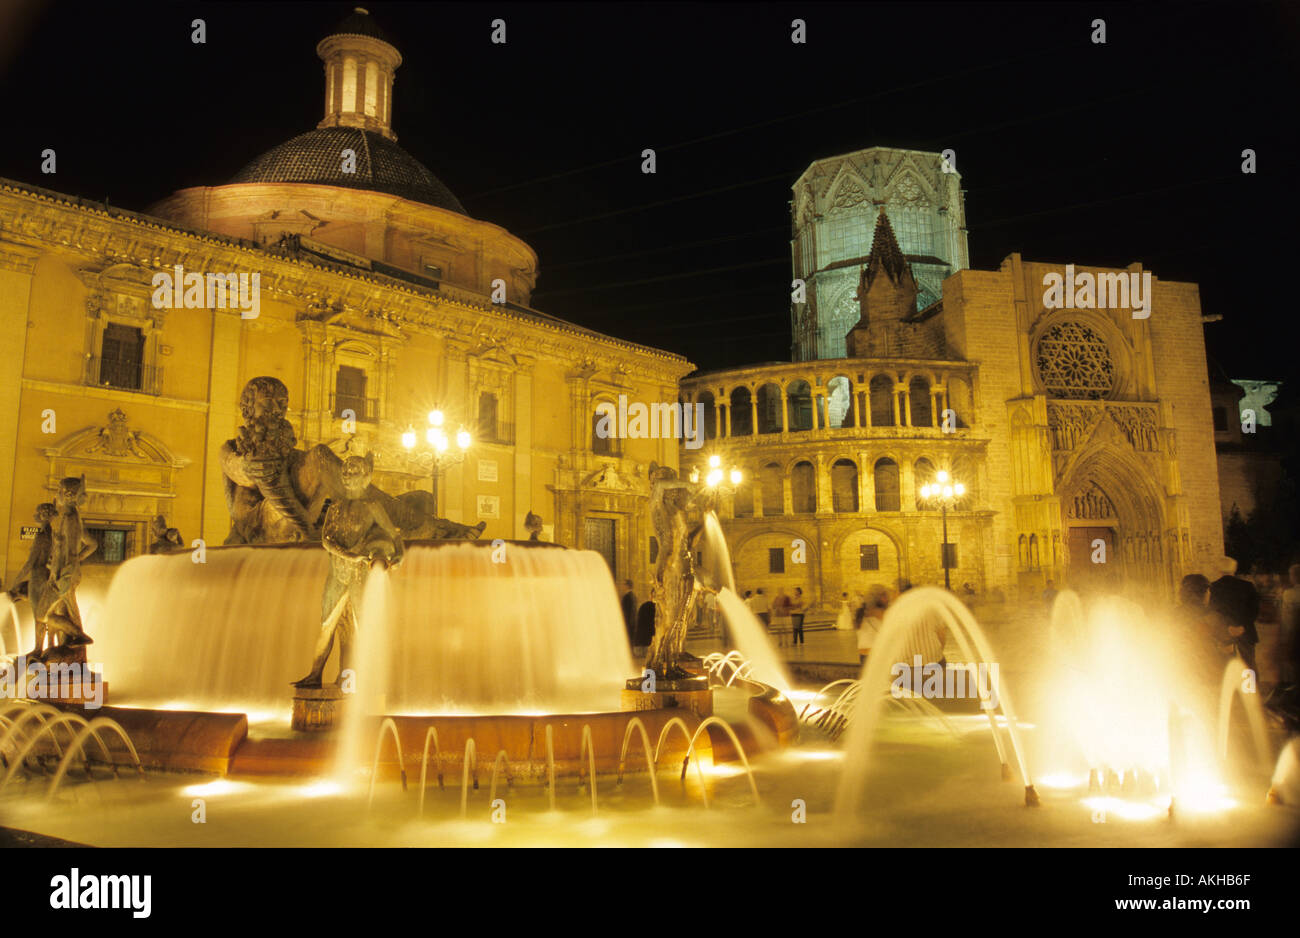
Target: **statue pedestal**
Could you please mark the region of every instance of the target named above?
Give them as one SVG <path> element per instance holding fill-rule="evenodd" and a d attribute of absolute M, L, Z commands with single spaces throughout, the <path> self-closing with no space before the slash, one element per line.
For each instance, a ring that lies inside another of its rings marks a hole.
<path fill-rule="evenodd" d="M 293 730 L 301 732 L 318 732 L 333 729 L 342 712 L 344 694 L 338 684 L 326 684 L 320 688 L 295 688 L 291 724 Z"/>
<path fill-rule="evenodd" d="M 94 710 L 107 703 L 108 685 L 100 673 L 89 670 L 85 645 L 71 646 L 55 646 L 46 650 L 41 660 L 26 659 L 28 671 L 24 688 L 29 699 L 45 703 L 70 705 Z M 35 671 L 40 668 L 39 678 Z"/>
<path fill-rule="evenodd" d="M 712 693 L 706 678 L 693 678 L 677 681 L 657 681 L 653 692 L 641 690 L 642 678 L 632 678 L 621 692 L 621 710 L 628 711 L 671 709 L 687 710 L 702 718 L 713 715 Z"/>

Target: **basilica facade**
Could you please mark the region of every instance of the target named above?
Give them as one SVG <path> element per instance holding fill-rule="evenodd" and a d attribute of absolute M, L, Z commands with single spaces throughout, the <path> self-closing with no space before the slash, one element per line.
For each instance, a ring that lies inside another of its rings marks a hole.
<path fill-rule="evenodd" d="M 682 453 L 683 470 L 703 469 L 711 455 L 742 470 L 745 479 L 723 498 L 724 521 L 741 589 L 800 587 L 814 604 L 833 611 L 844 592 L 857 593 L 872 585 L 944 583 L 978 593 L 1036 597 L 1047 584 L 1120 588 L 1166 595 L 1186 572 L 1217 573 L 1223 551 L 1214 426 L 1197 285 L 1163 280 L 1137 263 L 1123 270 L 1031 261 L 1013 253 L 994 271 L 967 268 L 961 191 L 940 155 L 876 149 L 816 162 L 794 186 L 792 240 L 796 294 L 792 314 L 794 362 L 696 374 L 683 381 L 683 398 L 706 406 L 708 447 Z M 1068 276 L 1080 282 L 1125 284 L 1100 304 L 1097 293 L 1050 290 Z M 942 474 L 963 491 L 943 504 L 921 492 Z M 841 258 L 847 242 L 866 248 L 860 256 Z M 898 218 L 908 218 L 904 239 L 895 230 Z M 849 295 L 857 317 L 845 319 L 846 301 Z"/>
<path fill-rule="evenodd" d="M 91 580 L 150 548 L 152 519 L 161 514 L 187 544 L 221 545 L 231 531 L 218 452 L 240 425 L 239 394 L 251 377 L 273 376 L 285 384 L 296 441 L 375 454 L 375 484 L 393 495 L 433 486 L 433 448 L 426 440 L 431 411 L 441 412 L 452 441 L 463 428 L 473 442 L 463 454 L 455 443 L 437 468 L 439 513 L 456 522 L 486 524 L 482 538 L 527 538 L 526 515 L 541 515 L 546 540 L 598 550 L 618 579 L 633 578 L 644 591 L 648 571 L 648 467 L 678 463 L 675 439 L 596 439 L 591 415 L 602 401 L 677 402 L 679 379 L 694 367 L 679 356 L 593 332 L 531 308 L 539 261 L 530 246 L 498 226 L 474 218 L 427 168 L 399 146 L 391 123 L 393 78 L 402 56 L 369 16 L 358 10 L 316 47 L 324 67 L 324 115 L 317 127 L 258 157 L 226 184 L 184 189 L 139 214 L 0 179 L 0 418 L 0 569 L 6 586 L 27 557 L 36 505 L 50 501 L 58 479 L 85 474 L 88 497 L 81 514 L 99 547 L 85 568 Z"/>

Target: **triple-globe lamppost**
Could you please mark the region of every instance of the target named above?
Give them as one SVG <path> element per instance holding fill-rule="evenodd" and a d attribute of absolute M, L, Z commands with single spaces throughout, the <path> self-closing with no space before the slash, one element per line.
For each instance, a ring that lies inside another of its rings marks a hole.
<path fill-rule="evenodd" d="M 458 450 L 450 453 L 451 443 L 445 430 L 445 415 L 439 408 L 428 412 L 427 419 L 429 425 L 425 433 L 425 441 L 430 448 L 431 466 L 431 485 L 435 515 L 441 515 L 439 504 L 439 476 L 444 467 L 457 464 L 463 461 L 472 443 L 471 433 L 462 426 L 456 434 L 455 440 Z M 407 451 L 414 453 L 417 443 L 417 432 L 411 425 L 402 435 L 402 444 Z"/>
<path fill-rule="evenodd" d="M 946 516 L 949 509 L 954 507 L 957 500 L 965 494 L 965 485 L 952 479 L 946 470 L 941 470 L 936 473 L 934 484 L 923 485 L 920 491 L 922 501 L 937 503 L 941 511 L 942 523 L 942 536 L 941 559 L 944 571 L 945 588 L 950 590 L 950 557 Z"/>

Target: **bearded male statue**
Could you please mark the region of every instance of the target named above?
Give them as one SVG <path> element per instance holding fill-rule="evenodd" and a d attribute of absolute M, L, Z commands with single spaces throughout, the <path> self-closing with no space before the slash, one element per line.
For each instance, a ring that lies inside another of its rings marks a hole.
<path fill-rule="evenodd" d="M 343 477 L 343 460 L 324 444 L 298 450 L 296 436 L 288 417 L 288 388 L 277 377 L 261 376 L 247 382 L 238 405 L 244 422 L 235 438 L 223 444 L 219 455 L 232 527 L 225 544 L 256 544 L 321 540 L 323 515 L 327 504 L 340 502 L 347 497 Z M 405 539 L 477 538 L 485 525 L 467 526 L 436 517 L 431 492 L 412 491 L 395 498 L 368 484 L 365 498 L 382 506 Z"/>

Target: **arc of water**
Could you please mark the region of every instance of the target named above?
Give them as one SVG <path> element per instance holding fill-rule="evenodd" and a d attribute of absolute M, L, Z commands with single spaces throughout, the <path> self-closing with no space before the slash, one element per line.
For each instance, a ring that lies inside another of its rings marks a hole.
<path fill-rule="evenodd" d="M 506 780 L 508 788 L 512 786 L 512 777 L 510 773 L 509 761 L 506 750 L 502 749 L 498 751 L 494 763 L 489 794 L 489 804 L 492 804 L 495 800 L 498 777 L 498 772 L 501 765 L 504 761 L 506 769 Z"/>
<path fill-rule="evenodd" d="M 579 758 L 579 782 L 581 788 L 582 780 L 582 774 L 581 762 L 585 753 L 589 764 L 588 772 L 592 812 L 593 816 L 597 814 L 597 788 L 595 772 L 595 764 L 594 745 L 590 725 L 584 723 Z"/>
<path fill-rule="evenodd" d="M 551 724 L 547 724 L 545 730 L 547 756 L 548 790 L 549 804 L 550 808 L 553 812 L 556 807 L 555 772 L 553 737 L 553 729 Z"/>
<path fill-rule="evenodd" d="M 430 726 L 427 730 L 423 747 L 421 766 L 419 805 L 418 813 L 421 817 L 423 813 L 426 791 L 426 782 L 430 742 L 432 741 L 437 769 L 437 779 L 440 791 L 445 790 L 443 767 L 436 727 Z"/>
<path fill-rule="evenodd" d="M 53 733 L 60 725 L 77 723 L 83 726 L 89 725 L 85 719 L 76 713 L 60 713 L 55 719 L 44 722 L 37 732 L 26 738 L 25 742 L 19 747 L 13 760 L 0 783 L 0 790 L 6 786 L 41 739 L 48 735 L 57 747 L 57 739 Z M 96 732 L 95 737 L 107 763 L 112 763 L 112 757 L 102 740 Z M 76 747 L 71 747 L 66 751 L 60 749 L 60 766 L 64 765 L 76 751 Z M 80 736 L 79 732 L 73 739 L 74 743 Z"/>
<path fill-rule="evenodd" d="M 975 682 L 980 694 L 980 708 L 987 717 L 1000 765 L 1003 766 L 1004 779 L 1008 778 L 1006 752 L 994 712 L 994 708 L 985 706 L 986 699 L 983 695 L 983 690 L 977 677 Z M 986 649 L 977 646 L 976 655 L 972 653 L 971 646 L 965 633 L 964 625 L 957 616 L 952 616 L 952 623 L 961 627 L 953 628 L 953 634 L 964 656 L 968 659 L 976 658 L 977 663 L 989 664 L 992 656 L 985 653 Z M 1011 738 L 1023 782 L 1027 790 L 1031 784 L 1018 742 L 1014 721 L 1007 717 L 1008 734 Z M 1000 690 L 1003 715 L 1006 716 L 1005 691 Z"/>
<path fill-rule="evenodd" d="M 129 736 L 119 724 L 110 718 L 101 716 L 94 719 L 81 728 L 61 760 L 46 792 L 46 800 L 52 799 L 68 767 L 73 756 L 79 749 L 83 748 L 88 737 L 93 736 L 104 751 L 106 759 L 112 759 L 98 732 L 101 728 L 115 732 L 126 747 L 134 762 L 139 777 L 144 780 L 145 774 L 140 758 Z"/>
<path fill-rule="evenodd" d="M 932 614 L 940 613 L 966 656 L 987 664 L 993 660 L 990 648 L 976 626 L 971 629 L 965 620 L 971 614 L 955 597 L 935 587 L 920 587 L 900 598 L 890 610 L 863 673 L 862 682 L 869 687 L 884 686 L 893 663 L 902 650 L 913 624 L 902 615 L 924 610 Z M 850 729 L 849 753 L 860 753 L 853 764 L 846 763 L 836 798 L 836 811 L 841 817 L 855 812 L 861 796 L 859 775 L 866 765 L 881 699 L 872 693 L 859 698 L 855 711 L 866 711 L 856 714 Z M 1014 705 L 1006 688 L 999 687 L 999 706 L 1006 721 L 1014 755 L 1025 790 L 1025 804 L 1030 807 L 1039 804 L 1028 769 L 1018 731 Z M 997 723 L 991 708 L 986 710 L 992 730 L 997 733 Z M 972 643 L 977 654 L 971 654 Z"/>
<path fill-rule="evenodd" d="M 618 786 L 623 784 L 625 761 L 633 730 L 639 730 L 640 733 L 655 805 L 659 805 L 659 796 L 654 762 L 652 758 L 648 733 L 644 724 L 639 717 L 632 717 L 626 726 L 620 754 L 618 770 Z"/>
<path fill-rule="evenodd" d="M 391 717 L 387 717 L 381 723 L 376 743 L 371 769 L 368 791 L 367 808 L 372 804 L 379 759 L 386 732 L 391 733 L 394 743 L 403 793 L 407 790 L 407 778 L 400 740 L 395 722 Z M 421 793 L 423 797 L 423 783 Z"/>
<path fill-rule="evenodd" d="M 477 752 L 475 740 L 471 736 L 466 742 L 463 758 L 462 781 L 461 818 L 467 817 L 468 795 L 470 782 L 471 764 L 473 762 L 473 789 L 478 790 L 477 759 Z"/>
<path fill-rule="evenodd" d="M 692 759 L 695 754 L 694 745 L 694 738 L 689 728 L 681 717 L 673 716 L 663 727 L 655 747 L 654 764 L 656 769 L 662 753 L 664 744 L 670 732 L 674 726 L 679 727 L 687 742 L 687 753 L 682 764 L 680 779 L 684 783 L 686 773 L 690 763 L 694 761 L 706 808 L 708 806 L 707 785 L 699 759 Z"/>
<path fill-rule="evenodd" d="M 1218 719 L 1218 752 L 1220 760 L 1226 763 L 1228 756 L 1228 746 L 1231 727 L 1231 710 L 1234 696 L 1240 699 L 1250 726 L 1257 761 L 1265 775 L 1272 772 L 1274 763 L 1263 713 L 1258 692 L 1247 693 L 1242 686 L 1243 672 L 1248 669 L 1241 657 L 1234 657 L 1225 667 L 1220 689 Z"/>
<path fill-rule="evenodd" d="M 4 712 L 22 711 L 0 738 L 0 753 L 2 753 L 11 740 L 22 728 L 26 724 L 38 719 L 43 727 L 49 723 L 51 719 L 56 718 L 62 715 L 62 711 L 48 704 L 41 703 L 23 704 L 7 707 Z M 62 750 L 58 748 L 57 738 L 53 740 L 61 756 Z M 43 729 L 37 731 L 38 736 L 44 733 Z"/>
<path fill-rule="evenodd" d="M 740 757 L 743 766 L 753 795 L 755 806 L 759 805 L 761 801 L 754 776 L 743 747 L 731 726 L 723 718 L 711 715 L 702 721 L 696 729 L 691 739 L 690 749 L 693 751 L 695 740 L 711 725 L 719 725 L 726 732 Z M 709 807 L 707 792 L 704 797 L 705 807 Z"/>

